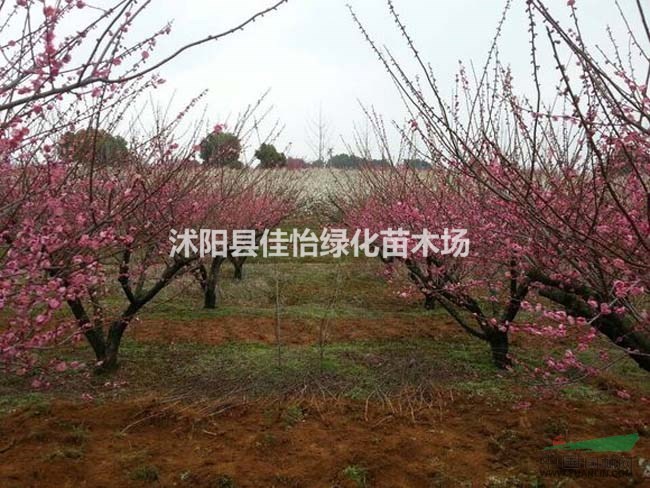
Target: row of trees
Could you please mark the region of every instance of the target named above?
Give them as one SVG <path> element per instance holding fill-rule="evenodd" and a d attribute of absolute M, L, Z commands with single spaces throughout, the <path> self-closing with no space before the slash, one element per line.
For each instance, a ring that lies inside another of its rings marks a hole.
<path fill-rule="evenodd" d="M 216 167 L 242 168 L 246 165 L 240 161 L 242 145 L 239 137 L 232 133 L 223 131 L 220 125 L 216 130 L 204 138 L 200 144 L 200 157 L 205 165 Z M 273 144 L 269 143 L 262 143 L 253 155 L 259 162 L 259 167 L 263 169 L 269 169 L 286 168 L 288 165 L 288 159 L 284 153 L 279 152 Z"/>
<path fill-rule="evenodd" d="M 467 333 L 489 344 L 496 366 L 508 367 L 512 360 L 508 346 L 510 333 L 526 332 L 579 343 L 546 364 L 560 373 L 571 368 L 587 370 L 576 355 L 602 337 L 650 371 L 650 316 L 647 309 L 647 291 L 650 284 L 650 122 L 648 84 L 628 69 L 621 53 L 603 60 L 589 51 L 579 29 L 564 29 L 541 0 L 531 0 L 525 4 L 531 21 L 531 48 L 537 97 L 531 100 L 516 94 L 510 71 L 494 57 L 473 83 L 461 70 L 458 90 L 467 100 L 446 103 L 390 1 L 389 9 L 422 71 L 416 83 L 397 61 L 367 38 L 398 86 L 413 120 L 406 140 L 418 139 L 435 164 L 429 172 L 412 171 L 416 163 L 397 168 L 381 163 L 363 166 L 337 195 L 338 214 L 349 228 L 376 231 L 399 226 L 415 231 L 467 228 L 473 253 L 465 260 L 418 252 L 388 265 L 402 268 L 412 283 L 411 292 L 423 294 L 426 303 L 438 302 Z M 133 0 L 119 0 L 111 10 L 92 10 L 95 17 L 78 36 L 57 37 L 59 26 L 85 5 L 66 2 L 55 8 L 30 0 L 14 4 L 0 3 L 0 13 L 14 29 L 0 28 L 3 57 L 0 72 L 0 307 L 7 322 L 0 332 L 0 360 L 4 369 L 21 373 L 38 363 L 38 351 L 57 343 L 85 339 L 92 346 L 100 371 L 116 368 L 121 338 L 139 312 L 179 276 L 193 272 L 204 293 L 206 307 L 216 305 L 219 270 L 224 258 L 202 257 L 199 252 L 169 256 L 169 229 L 236 228 L 260 229 L 275 225 L 295 211 L 294 176 L 268 178 L 266 172 L 235 171 L 226 164 L 193 165 L 197 145 L 205 160 L 234 161 L 238 146 L 220 127 L 204 140 L 196 132 L 186 145 L 178 145 L 184 117 L 196 101 L 172 121 L 156 120 L 150 134 L 134 134 L 129 143 L 111 135 L 138 98 L 162 82 L 152 72 L 176 55 L 148 65 L 157 38 L 168 33 L 168 27 L 128 47 L 124 35 L 145 9 Z M 543 106 L 538 82 L 537 23 L 544 24 L 558 74 L 565 111 Z M 289 161 L 267 142 L 256 152 L 265 167 L 279 167 Z M 647 29 L 629 43 L 646 61 L 650 34 Z M 560 47 L 577 58 L 580 77 L 569 76 Z M 87 60 L 76 65 L 91 33 L 99 33 Z M 124 298 L 118 308 L 106 305 L 113 287 Z M 239 26 L 236 30 L 283 3 L 279 2 Z M 123 158 L 130 163 L 118 169 L 110 162 Z M 577 23 L 576 6 L 570 3 L 571 18 Z M 640 2 L 637 11 L 641 19 L 648 18 Z"/>
<path fill-rule="evenodd" d="M 138 30 L 138 22 L 148 12 L 149 2 L 117 0 L 101 9 L 88 8 L 84 2 L 59 2 L 53 5 L 34 0 L 0 3 L 0 52 L 0 311 L 4 320 L 0 329 L 0 364 L 3 370 L 21 374 L 38 364 L 39 351 L 57 344 L 86 339 L 94 351 L 99 371 L 115 369 L 122 337 L 137 314 L 177 277 L 191 270 L 201 258 L 196 254 L 170 257 L 169 229 L 200 228 L 235 211 L 231 201 L 249 195 L 239 205 L 265 197 L 260 175 L 226 175 L 227 169 L 208 169 L 191 164 L 199 138 L 182 124 L 200 98 L 193 100 L 173 120 L 155 118 L 148 133 L 131 133 L 129 142 L 112 135 L 142 98 L 165 81 L 155 72 L 189 49 L 231 35 L 281 6 L 286 0 L 277 1 L 232 28 L 195 41 L 154 59 L 158 39 L 171 33 L 169 23 L 147 36 L 134 39 L 126 33 Z M 107 306 L 106 296 L 117 287 L 123 299 L 118 305 Z M 257 212 L 236 211 L 256 220 Z M 64 29 L 72 24 L 78 27 L 72 35 Z M 116 160 L 130 162 L 117 168 Z M 188 144 L 179 144 L 181 132 Z M 61 371 L 66 364 L 54 364 Z"/>
<path fill-rule="evenodd" d="M 75 132 L 70 131 L 64 134 L 58 142 L 58 150 L 62 158 L 71 160 L 78 164 L 87 165 L 91 162 L 98 166 L 124 166 L 132 162 L 133 155 L 126 140 L 120 136 L 116 136 L 102 129 L 82 129 Z M 214 130 L 201 140 L 198 149 L 198 154 L 203 164 L 208 167 L 241 169 L 246 165 L 241 161 L 242 145 L 239 137 L 232 133 L 224 131 L 220 124 Z M 273 144 L 262 143 L 255 153 L 255 157 L 259 162 L 259 168 L 266 169 L 294 167 L 299 170 L 303 165 L 295 164 L 297 160 L 287 157 L 282 153 L 278 152 Z"/>
<path fill-rule="evenodd" d="M 18 372 L 36 364 L 38 350 L 58 343 L 86 338 L 95 353 L 98 369 L 110 371 L 116 367 L 122 335 L 139 312 L 177 278 L 188 273 L 196 273 L 204 293 L 206 307 L 215 307 L 220 265 L 226 259 L 231 259 L 240 274 L 244 260 L 230 255 L 213 258 L 196 250 L 186 255 L 170 256 L 170 229 L 252 229 L 258 231 L 279 223 L 294 211 L 296 196 L 291 189 L 296 180 L 277 173 L 253 172 L 195 166 L 185 151 L 177 152 L 173 143 L 156 139 L 142 145 L 134 164 L 118 169 L 108 166 L 91 169 L 74 161 L 54 157 L 41 166 L 26 169 L 13 165 L 4 165 L 2 175 L 3 197 L 21 204 L 2 220 L 4 245 L 2 275 L 2 308 L 8 312 L 8 326 L 0 336 L 3 365 Z M 117 289 L 122 296 L 122 305 L 109 307 L 106 301 Z M 25 186 L 42 189 L 23 194 Z M 67 319 L 63 308 L 68 309 L 74 320 Z"/>
<path fill-rule="evenodd" d="M 392 163 L 387 159 L 380 159 L 366 158 L 351 154 L 342 153 L 331 156 L 327 161 L 316 161 L 311 164 L 312 167 L 325 167 L 335 169 L 360 169 L 369 168 L 386 169 L 391 167 Z M 408 158 L 400 161 L 400 164 L 411 169 L 418 169 L 422 170 L 431 169 L 432 164 L 422 159 L 416 158 Z"/>
<path fill-rule="evenodd" d="M 82 129 L 76 132 L 67 132 L 61 139 L 58 146 L 62 157 L 69 158 L 83 165 L 92 160 L 99 166 L 120 166 L 128 163 L 130 155 L 127 142 L 123 137 L 113 135 L 104 130 Z M 317 160 L 310 163 L 301 158 L 288 157 L 283 153 L 278 151 L 274 145 L 269 143 L 262 143 L 253 155 L 259 162 L 259 167 L 265 169 L 283 168 L 292 169 L 325 168 L 338 169 L 389 168 L 392 164 L 386 159 L 371 159 L 344 153 L 333 155 L 326 161 Z M 224 131 L 222 126 L 218 125 L 213 131 L 203 138 L 199 145 L 199 155 L 203 164 L 211 167 L 242 168 L 246 165 L 241 161 L 242 145 L 240 138 L 231 132 Z M 423 159 L 414 158 L 401 161 L 404 166 L 414 169 L 431 169 L 431 164 Z"/>
<path fill-rule="evenodd" d="M 441 231 L 445 228 L 468 228 L 472 248 L 471 257 L 462 260 L 417 252 L 390 264 L 403 266 L 416 292 L 439 303 L 467 333 L 490 344 L 495 364 L 503 368 L 512 364 L 507 342 L 511 332 L 526 332 L 573 344 L 558 357 L 548 357 L 547 366 L 559 372 L 574 370 L 590 371 L 577 357 L 601 337 L 650 372 L 650 317 L 647 300 L 650 283 L 650 103 L 646 73 L 650 72 L 650 31 L 629 32 L 631 56 L 614 45 L 612 57 L 600 49 L 591 50 L 582 35 L 574 1 L 567 7 L 574 27 L 565 29 L 542 0 L 532 0 L 525 3 L 530 22 L 534 98 L 516 94 L 511 71 L 499 62 L 495 43 L 482 73 L 470 79 L 463 69 L 458 76 L 458 98 L 446 103 L 427 64 L 422 59 L 391 1 L 388 9 L 421 71 L 416 82 L 390 53 L 378 47 L 355 16 L 358 26 L 396 84 L 412 116 L 411 133 L 427 148 L 436 164 L 432 173 L 364 171 L 364 185 L 356 183 L 348 188 L 349 199 L 339 205 L 344 221 L 352 228 L 396 228 Z M 544 29 L 552 62 L 557 70 L 560 102 L 545 106 L 540 81 L 538 25 Z M 634 19 L 624 13 L 623 24 L 644 24 L 648 10 L 640 2 L 633 8 Z M 643 59 L 641 70 L 632 70 L 624 60 Z M 572 57 L 577 62 L 578 76 L 571 69 L 563 59 Z M 615 360 L 602 351 L 606 365 Z"/>

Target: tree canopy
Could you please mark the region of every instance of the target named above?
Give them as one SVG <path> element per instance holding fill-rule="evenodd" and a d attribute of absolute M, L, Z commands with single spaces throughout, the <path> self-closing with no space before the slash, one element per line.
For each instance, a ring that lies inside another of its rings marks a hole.
<path fill-rule="evenodd" d="M 59 144 L 59 149 L 61 157 L 66 158 L 78 164 L 104 166 L 125 166 L 129 157 L 129 152 L 126 140 L 119 136 L 115 136 L 104 130 L 100 129 L 83 129 L 76 132 L 67 132 L 61 138 Z"/>
<path fill-rule="evenodd" d="M 200 145 L 200 157 L 206 165 L 221 167 L 241 167 L 242 163 L 239 161 L 241 150 L 241 143 L 238 137 L 234 134 L 226 132 L 210 133 L 203 139 Z"/>
<path fill-rule="evenodd" d="M 255 158 L 260 161 L 260 167 L 265 169 L 282 168 L 287 165 L 287 158 L 285 154 L 278 152 L 274 145 L 263 143 L 255 153 Z"/>

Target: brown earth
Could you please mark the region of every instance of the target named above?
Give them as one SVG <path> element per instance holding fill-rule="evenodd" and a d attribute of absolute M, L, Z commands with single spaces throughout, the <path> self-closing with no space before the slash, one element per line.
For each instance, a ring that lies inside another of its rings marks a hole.
<path fill-rule="evenodd" d="M 145 319 L 130 327 L 129 335 L 139 341 L 169 344 L 187 342 L 217 345 L 229 342 L 253 342 L 275 344 L 275 319 L 271 317 L 247 316 L 238 316 L 234 315 L 214 318 L 198 318 L 192 321 L 167 319 L 163 320 Z M 391 340 L 422 337 L 445 338 L 449 340 L 453 335 L 463 336 L 463 332 L 450 318 L 414 316 L 388 317 L 380 319 L 359 318 L 351 319 L 336 318 L 327 327 L 327 342 L 343 342 L 374 339 Z M 313 344 L 318 338 L 319 320 L 295 319 L 283 318 L 281 324 L 283 343 L 295 345 L 304 344 Z"/>
<path fill-rule="evenodd" d="M 539 471 L 542 450 L 560 433 L 571 441 L 641 431 L 643 435 L 630 455 L 636 465 L 638 457 L 650 458 L 650 439 L 646 430 L 650 409 L 646 403 L 625 409 L 621 403 L 596 405 L 554 400 L 538 401 L 529 410 L 517 409 L 510 405 L 438 391 L 428 402 L 397 398 L 391 401 L 357 402 L 346 400 L 260 400 L 247 404 L 186 404 L 147 400 L 81 404 L 58 401 L 46 408 L 30 408 L 7 416 L 0 425 L 0 484 L 3 488 L 46 487 L 186 486 L 199 487 L 337 487 L 530 486 Z M 637 468 L 636 478 L 567 478 L 562 487 L 603 487 L 644 486 Z M 366 476 L 366 486 L 352 480 L 355 472 Z M 547 478 L 545 486 L 555 486 L 561 478 Z"/>

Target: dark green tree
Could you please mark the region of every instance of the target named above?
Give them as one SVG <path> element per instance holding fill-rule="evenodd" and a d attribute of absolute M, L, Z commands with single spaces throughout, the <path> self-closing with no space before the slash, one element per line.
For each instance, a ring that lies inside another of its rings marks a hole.
<path fill-rule="evenodd" d="M 287 159 L 284 153 L 279 153 L 275 147 L 271 144 L 263 143 L 255 153 L 255 157 L 260 161 L 260 167 L 265 169 L 282 168 L 287 165 Z"/>
<path fill-rule="evenodd" d="M 242 163 L 239 160 L 241 149 L 241 143 L 238 137 L 231 133 L 222 132 L 218 133 L 212 133 L 205 137 L 200 145 L 200 155 L 205 165 L 223 167 L 241 167 Z"/>
<path fill-rule="evenodd" d="M 344 154 L 338 154 L 329 158 L 327 165 L 329 168 L 345 169 L 360 168 L 362 161 L 362 159 L 354 155 Z"/>
<path fill-rule="evenodd" d="M 93 164 L 97 166 L 118 166 L 128 164 L 129 152 L 126 140 L 119 136 L 114 136 L 108 132 L 100 129 L 83 129 L 76 132 L 68 132 L 64 134 L 59 142 L 59 152 L 61 157 L 70 159 L 77 163 L 87 165 Z"/>
<path fill-rule="evenodd" d="M 355 155 L 345 154 L 336 154 L 328 159 L 327 166 L 331 168 L 346 169 L 358 169 L 364 167 L 373 167 L 378 168 L 385 167 L 389 167 L 390 165 L 388 161 L 381 159 L 365 159 Z"/>
<path fill-rule="evenodd" d="M 433 168 L 432 167 L 432 165 L 428 162 L 422 159 L 416 158 L 412 158 L 414 159 L 405 159 L 404 161 L 404 165 L 410 168 L 415 169 L 424 170 Z"/>

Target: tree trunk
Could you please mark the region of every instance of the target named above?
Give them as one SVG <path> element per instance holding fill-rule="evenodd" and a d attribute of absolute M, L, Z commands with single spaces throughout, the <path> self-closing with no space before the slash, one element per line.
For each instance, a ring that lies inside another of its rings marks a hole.
<path fill-rule="evenodd" d="M 208 286 L 205 291 L 204 296 L 204 309 L 215 309 L 217 306 L 217 301 L 216 284 Z"/>
<path fill-rule="evenodd" d="M 237 280 L 241 281 L 243 278 L 242 267 L 240 266 L 236 266 L 234 272 L 234 279 Z"/>
<path fill-rule="evenodd" d="M 500 369 L 505 369 L 512 365 L 512 363 L 508 355 L 509 345 L 508 333 L 498 330 L 494 330 L 488 335 L 488 339 L 491 349 L 493 362 L 496 367 Z"/>
<path fill-rule="evenodd" d="M 229 261 L 233 264 L 234 268 L 234 280 L 243 280 L 243 266 L 247 256 L 239 256 L 235 257 L 233 256 L 229 256 Z"/>
<path fill-rule="evenodd" d="M 118 370 L 119 365 L 118 360 L 119 346 L 121 345 L 118 343 L 107 349 L 104 355 L 101 359 L 99 359 L 94 371 L 97 375 L 110 374 Z"/>
<path fill-rule="evenodd" d="M 107 346 L 101 322 L 97 321 L 93 322 L 87 314 L 80 299 L 76 298 L 67 301 L 68 304 L 78 322 L 80 328 L 84 329 L 84 334 L 94 353 L 98 364 L 102 365 L 106 358 Z"/>
<path fill-rule="evenodd" d="M 425 294 L 424 307 L 427 310 L 434 310 L 436 307 L 436 301 L 434 296 L 432 295 L 427 294 L 426 296 Z"/>
<path fill-rule="evenodd" d="M 218 284 L 221 266 L 224 260 L 224 257 L 212 257 L 212 262 L 205 281 L 204 292 L 204 309 L 213 309 L 217 308 L 218 302 Z"/>
<path fill-rule="evenodd" d="M 167 266 L 158 281 L 146 292 L 134 293 L 131 287 L 128 276 L 128 260 L 131 252 L 127 251 L 125 255 L 125 259 L 120 269 L 124 274 L 118 279 L 124 292 L 130 303 L 122 313 L 120 318 L 112 323 L 106 336 L 104 335 L 103 322 L 100 314 L 92 320 L 86 312 L 83 302 L 78 298 L 66 300 L 86 338 L 94 351 L 97 362 L 95 369 L 95 373 L 109 373 L 115 371 L 118 367 L 118 355 L 122 337 L 129 323 L 139 310 L 153 299 L 177 274 L 181 270 L 192 262 L 194 258 L 184 260 L 176 259 L 173 264 Z"/>
<path fill-rule="evenodd" d="M 105 342 L 106 345 L 103 357 L 98 358 L 98 364 L 94 371 L 98 374 L 102 374 L 111 373 L 117 370 L 119 366 L 118 356 L 122 338 L 125 331 L 130 321 L 130 319 L 126 317 L 122 317 L 111 324 Z"/>

